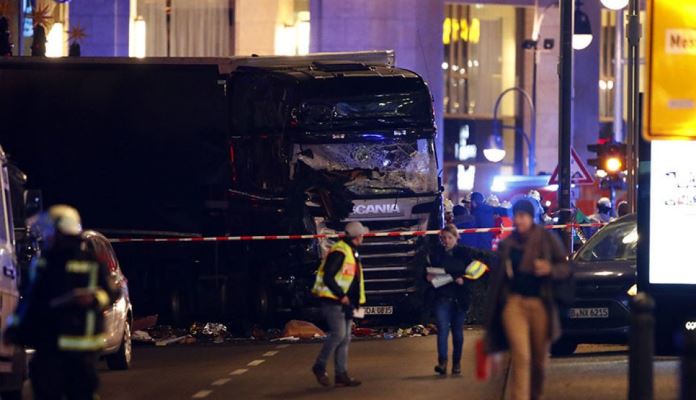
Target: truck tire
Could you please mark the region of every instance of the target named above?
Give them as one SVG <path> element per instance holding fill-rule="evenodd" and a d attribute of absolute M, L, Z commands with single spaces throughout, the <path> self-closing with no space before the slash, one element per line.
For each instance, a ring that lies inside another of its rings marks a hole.
<path fill-rule="evenodd" d="M 124 326 L 123 339 L 122 337 L 121 345 L 116 353 L 106 356 L 106 361 L 107 365 L 110 370 L 126 370 L 130 368 L 132 360 L 132 345 L 130 321 L 126 321 Z"/>
<path fill-rule="evenodd" d="M 272 327 L 275 322 L 275 311 L 272 291 L 269 284 L 260 278 L 255 285 L 252 296 L 251 301 L 252 308 L 251 313 L 252 320 L 258 324 L 266 328 Z"/>

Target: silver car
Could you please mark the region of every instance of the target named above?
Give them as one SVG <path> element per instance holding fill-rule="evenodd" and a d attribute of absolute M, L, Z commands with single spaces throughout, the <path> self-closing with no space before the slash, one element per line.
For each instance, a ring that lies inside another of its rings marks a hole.
<path fill-rule="evenodd" d="M 131 330 L 133 318 L 132 307 L 130 303 L 127 280 L 120 267 L 118 260 L 112 247 L 107 238 L 95 231 L 85 231 L 83 236 L 88 245 L 95 253 L 100 262 L 106 264 L 121 293 L 118 299 L 106 310 L 104 319 L 106 342 L 103 354 L 109 368 L 113 370 L 126 370 L 131 366 L 132 354 Z"/>

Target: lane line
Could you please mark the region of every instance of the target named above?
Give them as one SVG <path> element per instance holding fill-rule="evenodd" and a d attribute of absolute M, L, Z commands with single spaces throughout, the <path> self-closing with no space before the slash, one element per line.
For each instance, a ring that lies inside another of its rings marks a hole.
<path fill-rule="evenodd" d="M 276 349 L 284 349 L 289 347 L 291 345 L 287 344 L 284 344 L 276 346 Z"/>
<path fill-rule="evenodd" d="M 192 398 L 195 399 L 202 399 L 208 397 L 212 392 L 212 390 L 201 390 L 193 395 Z"/>
<path fill-rule="evenodd" d="M 262 359 L 258 359 L 260 360 L 255 360 L 249 363 L 248 366 L 253 366 L 251 367 L 258 366 L 266 361 Z"/>
<path fill-rule="evenodd" d="M 238 369 L 232 372 L 228 375 L 235 376 L 241 375 L 249 371 L 247 370 L 249 369 Z"/>
<path fill-rule="evenodd" d="M 224 385 L 229 382 L 230 382 L 231 379 L 229 378 L 223 378 L 215 381 L 210 385 L 215 386 L 220 386 Z"/>
<path fill-rule="evenodd" d="M 278 351 L 269 351 L 265 353 L 264 352 L 263 357 L 270 357 L 274 356 L 280 352 Z"/>

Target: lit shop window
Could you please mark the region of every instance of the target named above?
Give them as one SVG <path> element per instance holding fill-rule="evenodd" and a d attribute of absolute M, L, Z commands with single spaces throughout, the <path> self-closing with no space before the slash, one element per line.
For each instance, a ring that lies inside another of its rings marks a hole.
<path fill-rule="evenodd" d="M 275 46 L 275 55 L 305 55 L 309 53 L 310 31 L 310 15 L 309 11 L 299 11 L 294 13 L 293 20 L 290 24 L 281 24 L 276 27 Z"/>
<path fill-rule="evenodd" d="M 517 46 L 516 34 L 517 8 L 512 6 L 448 4 L 445 7 L 445 18 L 443 24 L 444 61 L 442 67 L 445 84 L 445 93 L 444 106 L 447 115 L 492 115 L 497 96 L 505 89 L 515 85 Z M 503 115 L 514 115 L 513 102 L 503 102 Z"/>

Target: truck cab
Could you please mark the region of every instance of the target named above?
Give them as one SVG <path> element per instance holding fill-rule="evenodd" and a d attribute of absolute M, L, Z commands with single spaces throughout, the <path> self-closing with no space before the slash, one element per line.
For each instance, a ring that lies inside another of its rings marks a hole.
<path fill-rule="evenodd" d="M 229 77 L 227 89 L 230 99 L 231 153 L 233 157 L 233 184 L 231 192 L 235 220 L 229 225 L 241 227 L 242 232 L 331 234 L 341 233 L 346 223 L 359 220 L 373 232 L 402 232 L 441 228 L 442 212 L 434 141 L 436 132 L 430 91 L 421 77 L 410 71 L 394 67 L 389 61 L 360 62 L 313 60 L 309 59 L 284 65 L 276 60 L 270 65 L 239 66 Z M 424 265 L 428 239 L 414 236 L 368 237 L 360 251 L 363 262 L 369 314 L 413 314 L 422 309 Z M 286 296 L 272 296 L 266 306 L 282 310 L 303 308 L 312 302 L 308 288 L 314 280 L 313 273 L 335 239 L 319 240 L 283 246 L 290 251 L 285 255 L 273 251 L 270 243 L 264 251 L 252 251 L 260 270 L 270 270 L 274 294 L 286 292 Z M 286 264 L 273 266 L 275 258 Z M 258 292 L 251 298 L 264 299 Z"/>

